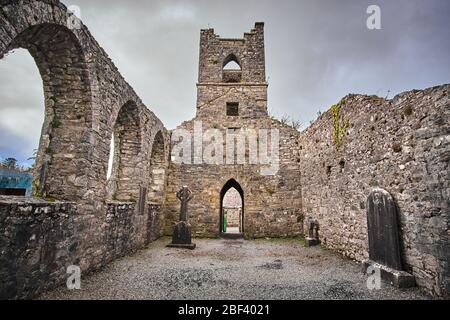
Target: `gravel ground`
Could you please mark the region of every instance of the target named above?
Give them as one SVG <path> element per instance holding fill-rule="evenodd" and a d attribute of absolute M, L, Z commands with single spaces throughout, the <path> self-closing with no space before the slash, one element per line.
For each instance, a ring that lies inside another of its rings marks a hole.
<path fill-rule="evenodd" d="M 170 242 L 170 238 L 163 238 L 151 244 L 148 248 L 126 257 L 115 261 L 97 273 L 82 278 L 81 290 L 70 291 L 64 287 L 43 294 L 39 299 L 212 299 L 331 299 L 428 299 L 417 288 L 400 290 L 383 283 L 380 290 L 368 290 L 366 286 L 366 278 L 361 272 L 360 264 L 344 258 L 338 254 L 319 247 L 304 248 L 299 240 L 255 240 L 251 241 L 233 240 L 196 239 L 197 249 L 191 251 L 164 247 Z"/>

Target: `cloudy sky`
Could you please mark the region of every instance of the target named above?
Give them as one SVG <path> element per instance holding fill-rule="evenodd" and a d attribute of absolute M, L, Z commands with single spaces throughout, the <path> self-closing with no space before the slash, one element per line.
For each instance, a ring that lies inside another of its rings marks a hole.
<path fill-rule="evenodd" d="M 244 32 L 249 31 L 256 21 L 264 21 L 266 38 L 266 64 L 269 87 L 269 107 L 272 113 L 279 117 L 286 115 L 301 121 L 304 128 L 315 118 L 318 111 L 324 111 L 348 93 L 364 93 L 390 97 L 402 91 L 424 88 L 450 82 L 450 0 L 280 0 L 184 0 L 180 1 L 62 0 L 67 6 L 76 5 L 80 7 L 82 20 L 147 106 L 156 113 L 170 129 L 195 115 L 196 83 L 198 72 L 199 32 L 201 28 L 213 27 L 218 35 L 225 37 L 242 37 Z M 24 163 L 37 146 L 43 119 L 43 103 L 42 82 L 32 58 L 26 50 L 17 50 L 0 61 L 0 158 L 12 156 Z M 370 30 L 366 27 L 367 7 L 376 3 L 381 9 L 381 30 Z"/>

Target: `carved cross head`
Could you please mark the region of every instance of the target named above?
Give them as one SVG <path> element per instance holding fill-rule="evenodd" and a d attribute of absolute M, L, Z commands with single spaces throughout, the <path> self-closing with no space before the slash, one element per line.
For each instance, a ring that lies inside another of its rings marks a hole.
<path fill-rule="evenodd" d="M 192 192 L 187 186 L 183 186 L 182 189 L 179 190 L 176 195 L 177 197 L 182 203 L 185 202 L 187 203 L 188 202 L 191 200 L 192 200 L 193 196 Z"/>

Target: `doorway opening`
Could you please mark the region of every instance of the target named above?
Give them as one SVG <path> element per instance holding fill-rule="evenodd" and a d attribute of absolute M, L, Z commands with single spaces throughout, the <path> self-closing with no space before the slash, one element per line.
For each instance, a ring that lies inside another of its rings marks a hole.
<path fill-rule="evenodd" d="M 220 216 L 220 235 L 243 235 L 244 231 L 244 193 L 242 188 L 238 182 L 234 179 L 230 179 L 224 186 L 221 191 Z"/>

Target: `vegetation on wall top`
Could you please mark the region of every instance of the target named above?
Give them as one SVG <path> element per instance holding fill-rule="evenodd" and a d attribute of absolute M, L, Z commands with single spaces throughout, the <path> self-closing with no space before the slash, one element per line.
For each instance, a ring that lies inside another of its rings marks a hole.
<path fill-rule="evenodd" d="M 341 110 L 345 100 L 341 100 L 340 102 L 332 106 L 330 109 L 332 117 L 333 127 L 332 137 L 333 139 L 333 143 L 335 146 L 337 151 L 340 151 L 343 146 L 345 142 L 345 138 L 347 130 L 349 126 L 349 120 L 342 114 Z"/>

